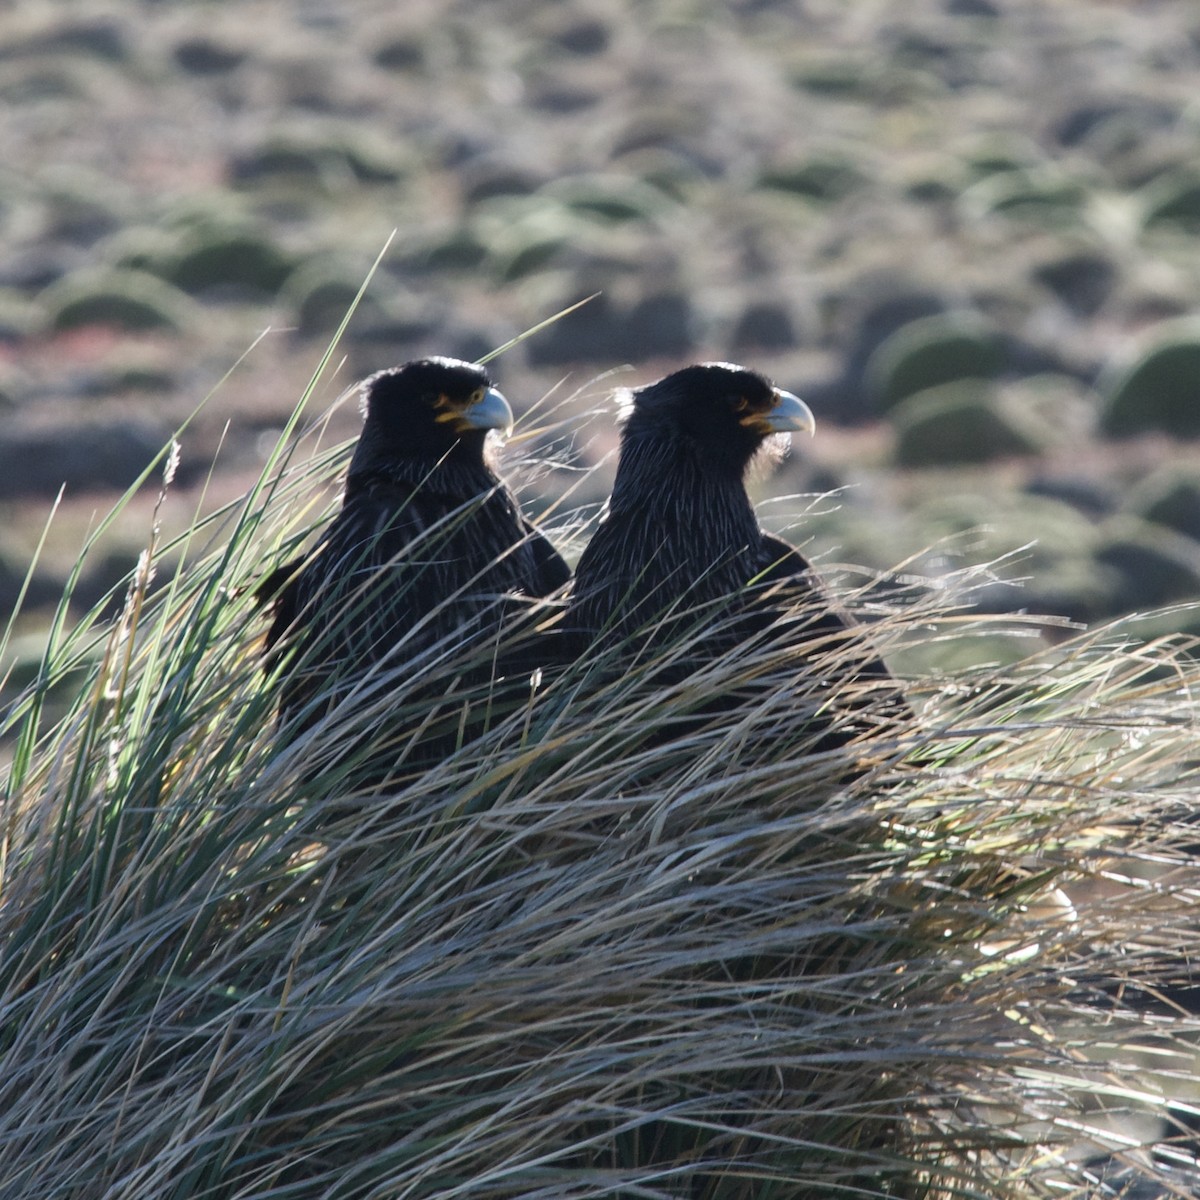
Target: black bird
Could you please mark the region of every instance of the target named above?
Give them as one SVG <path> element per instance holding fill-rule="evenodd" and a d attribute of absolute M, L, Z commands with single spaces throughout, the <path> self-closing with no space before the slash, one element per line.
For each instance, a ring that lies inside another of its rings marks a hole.
<path fill-rule="evenodd" d="M 283 660 L 279 713 L 281 723 L 294 720 L 297 728 L 308 728 L 377 663 L 399 668 L 436 644 L 498 629 L 517 597 L 546 597 L 569 579 L 570 569 L 545 536 L 521 513 L 518 502 L 489 462 L 486 443 L 489 430 L 511 431 L 512 410 L 480 365 L 432 356 L 373 374 L 361 384 L 363 428 L 349 467 L 341 511 L 310 553 L 277 569 L 257 588 L 260 601 L 271 605 L 273 619 L 265 642 L 268 671 Z"/>
<path fill-rule="evenodd" d="M 770 645 L 813 649 L 811 664 L 836 706 L 836 695 L 856 695 L 849 708 L 899 718 L 910 710 L 887 668 L 855 620 L 835 603 L 800 551 L 760 528 L 744 483 L 751 464 L 780 433 L 815 431 L 814 416 L 805 404 L 758 373 L 726 362 L 688 366 L 631 393 L 621 439 L 619 463 L 608 508 L 578 563 L 566 624 L 597 646 L 615 647 L 618 656 L 657 652 L 675 632 L 709 621 L 712 628 L 678 665 L 657 678 L 676 683 L 706 660 L 766 636 Z M 858 737 L 875 719 L 832 726 L 833 717 L 819 721 L 828 730 L 818 748 L 833 748 Z M 703 713 L 718 713 L 738 702 L 733 696 L 706 702 Z"/>

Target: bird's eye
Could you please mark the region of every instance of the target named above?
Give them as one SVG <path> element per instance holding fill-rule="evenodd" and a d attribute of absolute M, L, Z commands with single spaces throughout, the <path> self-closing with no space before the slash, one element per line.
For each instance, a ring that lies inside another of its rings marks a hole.
<path fill-rule="evenodd" d="M 734 412 L 743 412 L 749 405 L 749 400 L 743 396 L 737 398 L 734 404 Z"/>
<path fill-rule="evenodd" d="M 468 404 L 476 404 L 483 400 L 485 393 L 485 389 L 482 387 L 478 387 L 468 396 Z"/>

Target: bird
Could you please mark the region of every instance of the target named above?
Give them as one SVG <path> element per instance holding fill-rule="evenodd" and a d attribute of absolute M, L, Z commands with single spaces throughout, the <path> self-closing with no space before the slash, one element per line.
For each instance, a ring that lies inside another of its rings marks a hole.
<path fill-rule="evenodd" d="M 265 670 L 279 672 L 278 724 L 296 732 L 311 727 L 350 693 L 373 668 L 389 671 L 387 687 L 404 695 L 404 668 L 433 646 L 457 644 L 499 630 L 515 605 L 549 596 L 569 581 L 570 568 L 548 538 L 522 513 L 518 500 L 496 471 L 487 445 L 489 432 L 511 433 L 513 411 L 482 366 L 446 357 L 426 357 L 374 373 L 359 386 L 363 426 L 350 461 L 339 512 L 311 551 L 278 567 L 257 587 L 257 598 L 272 617 L 264 648 Z"/>
<path fill-rule="evenodd" d="M 688 365 L 620 397 L 625 411 L 613 490 L 597 527 L 577 564 L 564 619 L 577 636 L 615 653 L 618 661 L 651 659 L 676 635 L 695 637 L 697 622 L 708 625 L 684 656 L 659 656 L 672 664 L 655 676 L 660 682 L 677 683 L 725 653 L 754 645 L 805 651 L 807 667 L 835 709 L 838 696 L 846 697 L 844 719 L 829 714 L 816 720 L 823 730 L 813 749 L 841 747 L 881 723 L 910 715 L 908 701 L 861 626 L 833 597 L 799 549 L 760 527 L 745 484 L 753 463 L 779 447 L 780 435 L 815 432 L 815 419 L 807 404 L 754 370 L 724 361 Z M 746 697 L 740 686 L 736 694 L 706 698 L 699 713 L 718 717 Z"/>
<path fill-rule="evenodd" d="M 862 627 L 839 605 L 799 550 L 761 528 L 745 484 L 755 462 L 783 451 L 788 434 L 815 432 L 814 414 L 804 402 L 755 371 L 728 362 L 688 365 L 648 385 L 619 393 L 623 414 L 617 467 L 610 497 L 576 566 L 562 622 L 586 645 L 595 695 L 618 692 L 629 718 L 620 718 L 621 749 L 631 765 L 621 773 L 622 800 L 639 794 L 653 805 L 654 818 L 643 826 L 665 863 L 690 862 L 702 876 L 706 919 L 720 928 L 722 903 L 742 906 L 745 875 L 760 850 L 730 833 L 719 799 L 711 837 L 696 832 L 695 819 L 723 790 L 695 785 L 697 777 L 733 779 L 740 807 L 803 804 L 826 793 L 814 778 L 841 787 L 865 776 L 883 755 L 857 752 L 907 712 L 907 701 Z M 673 1183 L 672 1194 L 696 1197 L 719 1195 L 741 1170 L 726 1169 L 730 1158 L 749 1165 L 766 1152 L 754 1129 L 768 1101 L 762 1074 L 749 1067 L 721 1073 L 712 1086 L 749 1101 L 743 1113 L 733 1101 L 722 1110 L 722 1133 L 678 1117 L 674 1093 L 662 1111 L 613 1135 L 611 1157 Z M 821 972 L 820 952 L 802 934 L 795 948 L 737 950 L 718 942 L 690 962 L 702 988 L 747 986 L 748 1005 L 784 986 L 797 998 L 797 1019 L 802 1019 L 805 990 L 795 988 L 799 972 Z M 630 846 L 640 826 L 601 814 L 588 827 L 593 844 Z M 742 770 L 782 762 L 789 766 L 785 776 Z M 826 755 L 812 772 L 795 770 L 799 758 Z M 676 804 L 661 801 L 678 786 L 694 799 Z M 779 780 L 775 788 L 751 780 Z"/>

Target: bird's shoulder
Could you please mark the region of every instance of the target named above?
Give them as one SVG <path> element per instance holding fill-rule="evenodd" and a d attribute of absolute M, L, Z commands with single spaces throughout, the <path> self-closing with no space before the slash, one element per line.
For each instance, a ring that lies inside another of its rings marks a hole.
<path fill-rule="evenodd" d="M 756 609 L 766 609 L 786 616 L 787 623 L 799 622 L 810 635 L 819 630 L 832 633 L 850 632 L 858 629 L 858 622 L 834 595 L 808 559 L 796 548 L 780 537 L 764 532 L 756 555 L 758 572 L 753 582 L 749 603 Z"/>
<path fill-rule="evenodd" d="M 349 490 L 337 515 L 308 552 L 291 559 L 269 573 L 255 588 L 255 597 L 261 605 L 271 605 L 276 624 L 285 629 L 316 592 L 393 557 L 436 519 L 441 507 L 432 512 L 429 504 L 417 504 L 411 491 L 386 482 Z"/>
<path fill-rule="evenodd" d="M 763 531 L 756 551 L 754 564 L 757 569 L 757 581 L 765 585 L 784 583 L 795 584 L 814 589 L 822 587 L 819 576 L 810 562 L 798 549 L 782 538 Z"/>
<path fill-rule="evenodd" d="M 296 557 L 274 569 L 255 586 L 253 593 L 256 602 L 261 608 L 270 608 L 271 624 L 266 634 L 265 645 L 269 652 L 280 640 L 293 623 L 298 613 L 297 578 L 305 563 L 304 557 Z"/>

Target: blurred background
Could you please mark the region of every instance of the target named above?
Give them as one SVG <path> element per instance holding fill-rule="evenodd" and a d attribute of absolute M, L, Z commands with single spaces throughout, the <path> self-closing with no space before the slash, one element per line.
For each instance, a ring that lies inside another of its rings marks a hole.
<path fill-rule="evenodd" d="M 11 611 L 59 484 L 68 486 L 26 601 L 25 629 L 45 622 L 87 532 L 199 401 L 214 393 L 184 437 L 180 472 L 164 513 L 169 530 L 252 483 L 376 255 L 397 233 L 314 401 L 315 415 L 364 373 L 428 352 L 477 358 L 584 296 L 600 296 L 497 359 L 493 372 L 519 414 L 547 395 L 515 453 L 553 457 L 526 497 L 535 511 L 572 486 L 572 505 L 605 496 L 612 462 L 580 479 L 616 445 L 608 392 L 702 358 L 728 358 L 761 369 L 811 402 L 821 426 L 758 491 L 765 518 L 837 573 L 841 564 L 936 578 L 974 561 L 1005 560 L 973 584 L 969 599 L 986 611 L 1026 611 L 1090 623 L 1200 595 L 1200 214 L 1200 10 L 1193 0 L 742 0 L 241 0 L 236 4 L 179 0 L 7 4 L 0 21 L 0 606 Z M 87 565 L 76 597 L 82 609 L 122 580 L 145 542 L 157 485 L 123 512 Z M 1179 608 L 1141 628 L 1200 632 L 1197 616 Z M 343 404 L 333 431 L 352 437 L 358 414 Z"/>

